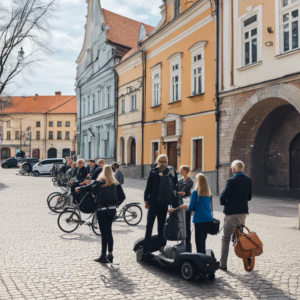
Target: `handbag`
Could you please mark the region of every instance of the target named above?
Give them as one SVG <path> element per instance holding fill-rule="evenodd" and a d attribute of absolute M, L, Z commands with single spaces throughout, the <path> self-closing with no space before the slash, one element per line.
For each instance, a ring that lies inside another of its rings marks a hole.
<path fill-rule="evenodd" d="M 164 234 L 164 238 L 169 241 L 174 241 L 185 240 L 186 238 L 186 214 L 184 210 L 179 209 L 175 209 L 166 220 L 164 227 L 163 234 Z"/>
<path fill-rule="evenodd" d="M 243 227 L 247 229 L 248 233 L 248 234 L 242 232 L 239 228 L 235 228 L 236 241 L 236 245 L 234 247 L 235 253 L 238 257 L 243 259 L 244 267 L 244 269 L 248 272 L 252 271 L 254 267 L 255 263 L 255 256 L 260 256 L 263 252 L 263 244 L 255 232 L 250 232 L 250 231 L 246 226 L 242 225 L 240 225 L 243 229 Z M 251 263 L 249 266 L 248 258 L 253 258 L 251 259 Z"/>

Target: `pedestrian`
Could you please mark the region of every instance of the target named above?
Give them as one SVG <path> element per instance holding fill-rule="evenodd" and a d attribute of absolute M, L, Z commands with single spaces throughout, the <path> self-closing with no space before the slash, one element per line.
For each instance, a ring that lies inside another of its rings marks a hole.
<path fill-rule="evenodd" d="M 87 174 L 88 179 L 85 179 L 84 182 L 85 185 L 89 185 L 92 182 L 96 180 L 102 171 L 103 169 L 97 164 L 96 163 L 94 159 L 90 159 L 88 162 L 88 166 L 89 170 L 88 176 Z"/>
<path fill-rule="evenodd" d="M 196 245 L 197 253 L 201 253 L 206 254 L 206 240 L 208 232 L 211 226 L 213 221 L 210 203 L 211 192 L 205 175 L 201 173 L 197 174 L 195 181 L 196 183 L 195 189 L 192 193 L 191 199 L 189 205 L 184 204 L 179 206 L 179 209 L 186 209 L 190 212 L 194 211 L 193 221 L 195 228 L 195 241 Z M 169 209 L 170 214 L 175 210 Z"/>
<path fill-rule="evenodd" d="M 183 176 L 179 181 L 178 179 L 178 189 L 179 205 L 188 204 L 189 202 L 189 197 L 191 193 L 191 190 L 193 186 L 193 181 L 189 176 L 190 170 L 191 170 L 189 166 L 185 165 L 182 165 L 179 170 L 179 174 Z M 188 252 L 192 252 L 191 237 L 191 212 L 188 210 L 186 210 L 186 234 L 187 232 L 186 241 L 186 251 Z M 187 201 L 183 200 L 187 198 Z"/>
<path fill-rule="evenodd" d="M 103 169 L 105 165 L 105 160 L 103 159 L 99 159 L 97 162 L 98 165 Z"/>
<path fill-rule="evenodd" d="M 101 232 L 102 248 L 101 254 L 99 258 L 94 260 L 97 262 L 104 263 L 113 263 L 113 243 L 114 243 L 112 231 L 112 225 L 116 212 L 117 205 L 125 199 L 125 195 L 121 186 L 116 180 L 113 175 L 112 168 L 108 165 L 104 166 L 103 170 L 95 182 L 85 187 L 76 188 L 77 193 L 82 192 L 94 191 L 98 196 L 98 201 L 99 205 L 97 209 L 97 216 L 99 224 L 100 232 Z M 106 254 L 108 250 L 108 256 Z"/>
<path fill-rule="evenodd" d="M 220 197 L 220 203 L 224 208 L 223 213 L 225 214 L 224 223 L 224 227 L 222 239 L 222 246 L 220 264 L 220 269 L 227 272 L 227 263 L 229 252 L 230 239 L 236 227 L 241 225 L 245 225 L 245 220 L 248 213 L 249 215 L 248 203 L 252 198 L 252 185 L 251 180 L 248 176 L 244 175 L 244 163 L 239 160 L 232 161 L 231 168 L 234 176 L 228 179 L 225 187 Z"/>
<path fill-rule="evenodd" d="M 69 179 L 74 178 L 74 182 L 75 181 L 77 181 L 77 178 L 75 178 L 77 176 L 74 176 L 74 174 L 76 167 L 76 162 L 72 161 L 71 166 Z"/>
<path fill-rule="evenodd" d="M 115 163 L 112 163 L 112 168 L 115 170 L 114 175 L 116 179 L 120 184 L 120 185 L 124 184 L 124 176 L 120 169 L 119 170 L 120 166 L 117 162 L 113 162 Z"/>
<path fill-rule="evenodd" d="M 144 194 L 145 208 L 148 209 L 146 230 L 143 248 L 143 252 L 146 256 L 148 254 L 152 233 L 154 223 L 156 218 L 157 218 L 158 225 L 157 229 L 161 248 L 159 252 L 163 252 L 164 248 L 166 244 L 166 241 L 163 235 L 163 230 L 167 215 L 168 207 L 167 205 L 160 205 L 157 200 L 158 200 L 160 187 L 160 181 L 162 176 L 172 176 L 172 181 L 173 183 L 170 191 L 173 202 L 173 208 L 178 206 L 177 198 L 175 195 L 177 191 L 177 184 L 178 180 L 176 171 L 170 166 L 168 166 L 168 157 L 163 154 L 157 157 L 155 168 L 151 170 L 148 177 L 147 182 L 146 188 Z"/>

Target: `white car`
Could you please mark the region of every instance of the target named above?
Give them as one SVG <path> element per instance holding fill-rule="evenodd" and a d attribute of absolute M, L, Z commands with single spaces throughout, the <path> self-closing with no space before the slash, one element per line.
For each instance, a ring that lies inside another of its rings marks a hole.
<path fill-rule="evenodd" d="M 64 163 L 67 161 L 63 158 L 53 158 L 49 159 L 45 159 L 39 162 L 33 166 L 32 170 L 32 174 L 33 176 L 46 175 L 50 175 L 53 167 L 54 163 Z"/>

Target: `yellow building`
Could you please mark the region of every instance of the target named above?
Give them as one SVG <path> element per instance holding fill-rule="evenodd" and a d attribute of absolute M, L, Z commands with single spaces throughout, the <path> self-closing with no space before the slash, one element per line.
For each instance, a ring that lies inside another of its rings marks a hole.
<path fill-rule="evenodd" d="M 147 175 L 151 165 L 159 154 L 167 154 L 169 158 L 169 164 L 178 170 L 181 165 L 190 165 L 194 172 L 203 172 L 207 175 L 213 191 L 215 191 L 216 174 L 215 169 L 215 107 L 214 103 L 215 83 L 215 19 L 213 15 L 214 8 L 208 0 L 195 1 L 177 0 L 166 0 L 161 7 L 162 20 L 150 35 L 144 38 L 139 44 L 136 53 L 128 59 L 133 61 L 135 56 L 145 54 L 145 77 L 144 118 L 142 126 L 144 131 L 143 150 L 140 146 L 137 151 L 144 151 L 141 164 L 145 167 L 145 175 Z M 142 73 L 141 58 L 139 64 L 135 64 L 136 68 L 126 71 L 126 78 L 137 78 L 138 74 L 132 75 L 136 72 Z M 118 79 L 122 82 L 123 73 Z M 139 158 L 143 155 L 137 153 Z"/>
<path fill-rule="evenodd" d="M 48 158 L 65 157 L 71 155 L 71 151 L 75 151 L 76 141 L 76 125 L 76 111 L 77 107 L 76 96 L 62 96 L 60 92 L 56 92 L 54 96 L 39 96 L 39 95 L 23 97 L 11 97 L 9 105 L 0 111 L 0 117 L 3 122 L 3 141 L 1 145 L 1 159 L 15 156 L 20 150 L 24 151 L 26 156 L 34 157 L 42 159 Z"/>

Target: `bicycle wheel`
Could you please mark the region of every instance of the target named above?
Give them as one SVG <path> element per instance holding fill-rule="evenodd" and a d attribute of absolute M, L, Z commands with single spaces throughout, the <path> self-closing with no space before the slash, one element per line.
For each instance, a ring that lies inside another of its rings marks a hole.
<path fill-rule="evenodd" d="M 92 229 L 95 234 L 99 236 L 101 236 L 99 225 L 97 217 L 97 214 L 95 213 L 92 220 Z"/>
<path fill-rule="evenodd" d="M 47 204 L 49 202 L 50 198 L 54 196 L 55 195 L 59 195 L 62 193 L 58 192 L 54 192 L 50 194 L 49 194 L 46 201 L 47 201 Z"/>
<path fill-rule="evenodd" d="M 52 212 L 59 213 L 62 211 L 65 206 L 67 202 L 67 197 L 65 195 L 61 194 L 56 194 L 58 195 L 52 195 L 54 196 L 50 198 L 48 202 L 48 206 Z"/>
<path fill-rule="evenodd" d="M 142 219 L 143 214 L 142 211 L 141 207 L 137 205 L 133 205 L 131 206 L 130 206 L 125 209 L 123 214 L 125 222 L 129 225 L 132 226 L 139 224 Z"/>
<path fill-rule="evenodd" d="M 75 211 L 68 210 L 61 213 L 58 218 L 58 225 L 60 229 L 64 232 L 68 233 L 72 233 L 73 232 L 78 228 L 80 220 L 81 220 L 79 216 Z"/>

